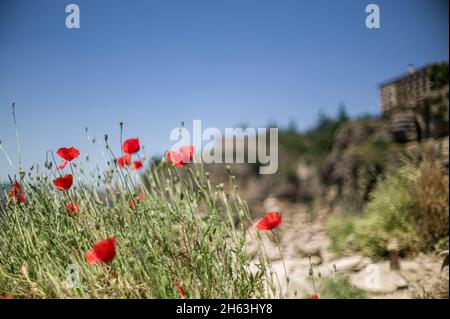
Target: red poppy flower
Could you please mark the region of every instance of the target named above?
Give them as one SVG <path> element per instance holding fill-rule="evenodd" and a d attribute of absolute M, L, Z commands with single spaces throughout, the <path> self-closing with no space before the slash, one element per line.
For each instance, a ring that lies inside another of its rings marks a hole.
<path fill-rule="evenodd" d="M 266 215 L 257 222 L 256 227 L 259 230 L 271 230 L 277 227 L 281 224 L 282 218 L 281 214 L 278 212 L 268 212 Z"/>
<path fill-rule="evenodd" d="M 16 180 L 12 186 L 9 195 L 12 199 L 16 200 L 21 203 L 26 202 L 25 194 L 22 189 L 20 185 Z"/>
<path fill-rule="evenodd" d="M 61 190 L 69 190 L 73 183 L 73 178 L 71 174 L 68 174 L 62 177 L 59 177 L 54 180 L 54 183 L 57 188 Z"/>
<path fill-rule="evenodd" d="M 115 239 L 116 238 L 112 237 L 98 242 L 94 245 L 92 250 L 86 252 L 85 256 L 88 263 L 93 264 L 100 262 L 108 263 L 114 259 L 115 255 Z"/>
<path fill-rule="evenodd" d="M 185 297 L 186 295 L 186 293 L 183 287 L 182 288 L 182 283 L 178 282 L 176 282 L 176 287 L 179 293 L 180 297 Z"/>
<path fill-rule="evenodd" d="M 73 214 L 78 213 L 80 206 L 78 203 L 75 203 L 69 202 L 65 204 L 66 209 L 70 212 L 69 213 Z"/>
<path fill-rule="evenodd" d="M 121 157 L 118 159 L 118 163 L 121 168 L 123 168 L 131 164 L 131 155 L 129 154 L 125 154 L 125 155 Z"/>
<path fill-rule="evenodd" d="M 129 205 L 131 209 L 135 209 L 135 203 L 140 202 L 138 201 L 143 201 L 144 199 L 144 193 L 140 193 L 140 194 L 137 199 L 132 199 L 129 201 Z"/>
<path fill-rule="evenodd" d="M 9 295 L 5 296 L 1 296 L 0 299 L 5 299 L 3 300 L 12 299 L 10 300 L 14 299 L 14 297 Z"/>
<path fill-rule="evenodd" d="M 319 299 L 319 296 L 317 294 L 313 294 L 313 296 L 312 294 L 310 299 Z"/>
<path fill-rule="evenodd" d="M 64 169 L 66 166 L 68 162 L 69 161 L 65 160 L 56 168 L 59 170 Z"/>
<path fill-rule="evenodd" d="M 191 163 L 193 159 L 194 151 L 194 146 L 190 145 L 192 146 L 185 146 L 181 147 L 176 151 L 169 151 L 167 155 L 168 160 L 174 164 L 178 167 L 183 167 L 189 163 Z"/>
<path fill-rule="evenodd" d="M 123 152 L 127 154 L 132 154 L 137 153 L 140 149 L 140 147 L 139 138 L 133 138 L 126 140 L 123 144 Z"/>
<path fill-rule="evenodd" d="M 57 154 L 62 158 L 67 161 L 71 161 L 80 155 L 80 152 L 75 148 L 74 147 L 66 148 L 63 147 L 63 148 L 58 149 Z"/>
<path fill-rule="evenodd" d="M 143 163 L 139 160 L 137 160 L 133 162 L 133 164 L 132 169 L 135 170 L 139 170 L 143 168 Z"/>

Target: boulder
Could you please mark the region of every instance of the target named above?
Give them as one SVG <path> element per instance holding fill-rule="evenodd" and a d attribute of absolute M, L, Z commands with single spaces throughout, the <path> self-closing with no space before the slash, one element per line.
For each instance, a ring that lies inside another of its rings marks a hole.
<path fill-rule="evenodd" d="M 398 271 L 394 271 L 390 269 L 389 263 L 385 262 L 384 263 L 372 264 L 367 265 L 363 270 L 357 273 L 350 276 L 352 283 L 357 287 L 363 289 L 369 293 L 378 294 L 385 294 L 392 293 L 400 289 L 406 288 L 408 287 L 408 283 L 404 277 Z"/>
<path fill-rule="evenodd" d="M 366 257 L 360 256 L 353 256 L 349 257 L 345 257 L 338 260 L 333 263 L 335 269 L 339 272 L 343 272 L 358 271 L 364 268 L 369 264 L 371 263 L 370 259 Z"/>

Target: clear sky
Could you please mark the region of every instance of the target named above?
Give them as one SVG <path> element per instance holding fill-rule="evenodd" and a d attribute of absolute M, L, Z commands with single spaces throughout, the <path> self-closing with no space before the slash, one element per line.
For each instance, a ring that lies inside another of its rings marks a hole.
<path fill-rule="evenodd" d="M 96 151 L 97 146 L 88 144 L 84 130 L 86 126 L 102 142 L 104 133 L 108 133 L 118 150 L 119 121 L 125 121 L 125 137 L 140 137 L 149 155 L 160 154 L 174 143 L 169 140 L 169 132 L 183 121 L 191 124 L 193 119 L 201 119 L 204 127 L 213 126 L 222 129 L 243 123 L 262 128 L 270 121 L 285 127 L 293 119 L 300 129 L 308 128 L 316 121 L 319 111 L 334 115 L 340 103 L 344 102 L 350 115 L 379 112 L 378 83 L 405 71 L 409 63 L 419 65 L 448 59 L 448 1 L 412 0 L 366 0 L 321 1 L 279 0 L 154 0 L 143 1 L 63 0 L 0 0 L 0 139 L 5 150 L 17 161 L 15 135 L 10 109 L 12 101 L 16 101 L 23 160 L 26 169 L 34 162 L 44 162 L 46 150 L 75 145 L 84 154 Z M 377 3 L 381 10 L 381 29 L 365 28 L 365 6 L 370 3 Z M 70 3 L 78 3 L 81 13 L 81 29 L 67 29 L 65 7 Z M 0 153 L 0 180 L 6 179 L 6 174 L 14 172 Z"/>

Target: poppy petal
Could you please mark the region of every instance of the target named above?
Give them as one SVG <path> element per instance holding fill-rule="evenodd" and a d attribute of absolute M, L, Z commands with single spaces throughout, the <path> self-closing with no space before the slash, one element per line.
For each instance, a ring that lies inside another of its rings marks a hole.
<path fill-rule="evenodd" d="M 123 168 L 130 165 L 131 163 L 131 155 L 126 153 L 126 154 L 118 159 L 118 163 L 121 168 Z"/>
<path fill-rule="evenodd" d="M 176 287 L 179 293 L 180 297 L 185 297 L 186 295 L 186 293 L 182 285 L 182 283 L 178 282 L 176 283 Z"/>
<path fill-rule="evenodd" d="M 183 146 L 181 147 L 177 150 L 173 151 L 169 151 L 167 154 L 167 159 L 178 167 L 183 167 L 192 162 L 193 160 L 194 150 L 194 146 L 190 145 L 192 146 Z"/>
<path fill-rule="evenodd" d="M 140 145 L 139 138 L 133 138 L 125 140 L 122 146 L 123 150 L 124 153 L 128 154 L 132 154 L 137 153 L 140 149 Z"/>
<path fill-rule="evenodd" d="M 16 180 L 13 184 L 9 193 L 9 195 L 12 199 L 16 200 L 21 203 L 26 202 L 25 194 L 22 189 L 20 185 Z"/>
<path fill-rule="evenodd" d="M 73 147 L 67 148 L 63 147 L 63 148 L 58 149 L 57 154 L 62 158 L 67 161 L 71 161 L 80 155 L 80 153 L 77 149 Z"/>
<path fill-rule="evenodd" d="M 86 259 L 88 263 L 93 264 L 97 263 L 101 261 L 97 256 L 94 251 L 90 250 L 92 251 L 87 251 L 85 255 Z"/>
<path fill-rule="evenodd" d="M 73 178 L 71 174 L 68 174 L 62 177 L 59 177 L 54 180 L 54 184 L 58 189 L 63 190 L 69 190 L 73 183 Z"/>
<path fill-rule="evenodd" d="M 115 237 L 111 237 L 104 240 L 98 242 L 94 245 L 92 250 L 86 252 L 85 256 L 88 263 L 93 263 L 102 262 L 107 263 L 113 260 L 115 256 Z"/>
<path fill-rule="evenodd" d="M 68 160 L 64 160 L 57 168 L 59 170 L 64 169 L 66 166 L 68 162 Z"/>
<path fill-rule="evenodd" d="M 268 212 L 267 214 L 256 223 L 256 228 L 259 230 L 271 230 L 277 227 L 281 224 L 282 220 L 282 215 L 278 212 Z"/>
<path fill-rule="evenodd" d="M 139 160 L 137 160 L 133 162 L 133 166 L 132 169 L 135 170 L 139 170 L 143 168 L 143 163 Z"/>
<path fill-rule="evenodd" d="M 68 202 L 65 206 L 69 213 L 77 213 L 79 211 L 80 205 L 77 203 Z"/>

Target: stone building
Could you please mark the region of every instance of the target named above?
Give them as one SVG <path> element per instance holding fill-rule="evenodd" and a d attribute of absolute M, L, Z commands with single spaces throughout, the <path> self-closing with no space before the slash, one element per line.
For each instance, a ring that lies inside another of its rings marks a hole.
<path fill-rule="evenodd" d="M 449 89 L 448 82 L 448 63 L 443 63 L 423 66 L 417 69 L 409 67 L 408 72 L 380 84 L 380 88 L 381 108 L 384 116 L 390 119 L 391 133 L 396 141 L 402 143 L 417 141 L 428 138 L 440 138 L 448 135 L 448 93 Z"/>
<path fill-rule="evenodd" d="M 408 72 L 380 84 L 381 106 L 383 113 L 386 113 L 394 109 L 399 106 L 408 107 L 413 107 L 419 99 L 426 97 L 431 92 L 431 85 L 428 73 L 429 65 L 416 69 L 410 66 Z"/>

